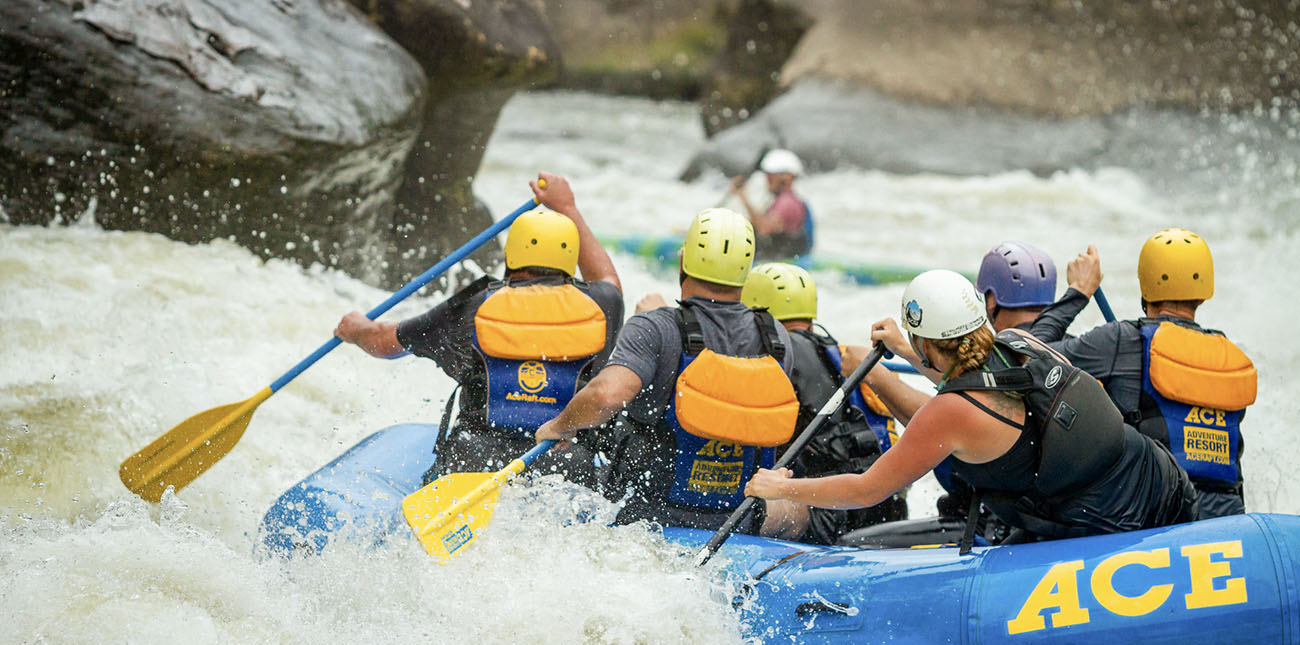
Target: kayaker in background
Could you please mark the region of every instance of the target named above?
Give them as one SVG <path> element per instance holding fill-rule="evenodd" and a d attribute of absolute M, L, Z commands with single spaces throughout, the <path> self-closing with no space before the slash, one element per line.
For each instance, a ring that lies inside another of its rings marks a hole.
<path fill-rule="evenodd" d="M 744 498 L 743 487 L 758 467 L 774 463 L 774 448 L 791 440 L 800 407 L 788 378 L 790 337 L 767 312 L 755 312 L 740 302 L 741 291 L 753 263 L 754 239 L 751 223 L 733 211 L 714 208 L 698 213 L 685 236 L 679 275 L 681 289 L 679 307 L 662 307 L 639 312 L 626 322 L 608 364 L 556 417 L 539 428 L 536 439 L 572 440 L 576 429 L 600 426 L 618 414 L 608 493 L 626 501 L 616 520 L 619 524 L 645 520 L 665 525 L 717 529 Z M 759 516 L 738 529 L 753 534 L 761 523 Z"/>
<path fill-rule="evenodd" d="M 1146 241 L 1139 254 L 1138 275 L 1145 317 L 1105 324 L 1078 337 L 1061 340 L 1067 322 L 1046 331 L 1035 327 L 1035 335 L 1048 341 L 1077 366 L 1101 380 L 1126 421 L 1170 450 L 1189 475 L 1198 493 L 1197 506 L 1199 519 L 1245 513 L 1241 459 L 1244 444 L 1239 427 L 1246 408 L 1256 400 L 1257 376 L 1251 360 L 1219 331 L 1202 328 L 1195 322 L 1196 309 L 1214 294 L 1214 266 L 1209 246 L 1201 237 L 1183 228 L 1162 229 Z M 1047 317 L 1058 304 L 1043 313 Z"/>
<path fill-rule="evenodd" d="M 350 312 L 339 323 L 334 335 L 376 357 L 391 357 L 407 351 L 432 360 L 459 385 L 459 415 L 451 422 L 455 391 L 446 403 L 434 467 L 425 476 L 425 483 L 452 472 L 495 471 L 533 446 L 533 432 L 565 406 L 582 384 L 604 366 L 624 318 L 621 287 L 614 265 L 585 222 L 565 178 L 541 172 L 545 187 L 529 182 L 541 205 L 547 207 L 522 214 L 510 227 L 505 248 L 505 278 L 483 277 L 424 314 L 397 323 L 372 321 L 360 312 Z M 561 472 L 572 481 L 594 488 L 597 484 L 591 449 L 575 444 L 564 450 L 552 450 L 532 467 L 540 472 Z"/>
<path fill-rule="evenodd" d="M 767 499 L 784 499 L 825 508 L 853 509 L 878 504 L 952 455 L 955 473 L 975 486 L 981 499 L 1002 521 L 1019 530 L 1010 540 L 1074 537 L 1150 528 L 1192 520 L 1195 491 L 1168 451 L 1125 424 L 1099 383 L 1025 332 L 1010 329 L 995 336 L 988 326 L 982 300 L 969 281 L 955 272 L 934 269 L 915 278 L 904 291 L 902 318 L 909 335 L 904 336 L 892 318 L 873 324 L 872 338 L 896 353 L 910 347 L 913 360 L 939 385 L 939 393 L 932 397 L 901 382 L 893 373 L 878 365 L 868 376 L 868 383 L 907 428 L 896 445 L 882 455 L 864 474 L 793 480 L 789 469 L 759 471 L 751 480 L 745 492 Z"/>
<path fill-rule="evenodd" d="M 761 260 L 783 260 L 810 253 L 813 245 L 813 228 L 812 215 L 805 201 L 796 195 L 793 189 L 794 180 L 803 173 L 803 164 L 794 152 L 784 149 L 772 149 L 765 154 L 759 164 L 759 169 L 764 172 L 768 188 L 773 197 L 771 205 L 764 212 L 757 209 L 745 195 L 744 187 L 747 177 L 733 177 L 731 190 L 741 201 L 757 235 L 756 244 L 756 259 Z"/>
<path fill-rule="evenodd" d="M 1053 320 L 1048 324 L 1068 326 L 1087 305 L 1103 279 L 1096 247 L 1091 245 L 1067 264 L 1067 289 L 1058 303 L 1056 297 L 1057 269 L 1050 256 L 1039 248 L 1022 242 L 1005 241 L 989 251 L 982 260 L 976 283 L 977 288 L 985 297 L 985 307 L 990 324 L 997 333 L 1012 327 L 1032 332 L 1036 320 L 1051 304 Z"/>
<path fill-rule="evenodd" d="M 785 327 L 790 337 L 791 379 L 800 403 L 796 432 L 801 432 L 844 382 L 840 344 L 819 324 L 820 333 L 813 328 L 817 314 L 817 289 L 812 277 L 802 268 L 790 264 L 770 263 L 753 268 L 748 277 L 741 295 L 742 303 L 754 308 L 764 307 Z M 885 405 L 865 385 L 850 396 L 849 403 L 829 419 L 790 466 L 796 476 L 805 477 L 864 472 L 898 437 Z M 869 508 L 853 510 L 827 510 L 781 500 L 768 503 L 762 535 L 816 544 L 836 544 L 840 537 L 854 530 L 883 522 L 906 519 L 908 515 L 905 494 L 899 491 L 881 504 Z"/>

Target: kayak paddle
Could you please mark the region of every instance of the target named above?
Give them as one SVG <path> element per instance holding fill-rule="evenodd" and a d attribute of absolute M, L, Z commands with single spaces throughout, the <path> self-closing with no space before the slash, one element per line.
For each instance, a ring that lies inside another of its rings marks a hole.
<path fill-rule="evenodd" d="M 806 427 L 775 464 L 773 470 L 785 467 L 797 456 L 831 415 L 840 409 L 853 389 L 857 387 L 867 373 L 871 369 L 888 353 L 883 344 L 877 344 L 868 355 L 855 369 L 823 406 L 816 416 Z M 708 561 L 748 515 L 759 498 L 751 496 L 745 498 L 697 555 L 695 563 L 697 567 Z"/>
<path fill-rule="evenodd" d="M 445 565 L 456 554 L 473 541 L 489 522 L 499 497 L 501 485 L 521 472 L 556 444 L 556 440 L 544 440 L 498 472 L 476 472 L 447 474 L 405 498 L 402 504 L 403 513 L 411 529 L 429 554 Z"/>
<path fill-rule="evenodd" d="M 127 488 L 147 501 L 158 502 L 168 486 L 181 490 L 227 454 L 239 440 L 258 406 L 326 354 L 341 344 L 340 338 L 332 338 L 266 388 L 247 400 L 216 407 L 197 414 L 185 420 L 124 461 L 119 468 L 120 478 Z M 535 197 L 488 228 L 409 283 L 367 314 L 372 321 L 459 262 L 507 228 L 520 215 L 536 207 L 538 203 Z"/>

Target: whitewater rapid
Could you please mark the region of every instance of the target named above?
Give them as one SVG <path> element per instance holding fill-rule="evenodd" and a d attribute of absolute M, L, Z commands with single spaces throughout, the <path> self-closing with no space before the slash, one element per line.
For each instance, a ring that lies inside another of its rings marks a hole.
<path fill-rule="evenodd" d="M 281 492 L 376 429 L 404 421 L 436 422 L 452 384 L 433 364 L 420 359 L 376 360 L 351 347 L 338 348 L 258 408 L 243 439 L 223 460 L 178 495 L 151 506 L 129 495 L 116 476 L 120 461 L 189 415 L 252 396 L 326 341 L 343 312 L 370 309 L 389 295 L 340 273 L 257 257 L 227 241 L 190 246 L 150 234 L 103 231 L 88 213 L 68 227 L 0 227 L 0 616 L 0 642 L 73 641 L 311 642 L 340 641 L 734 642 L 741 639 L 720 568 L 694 569 L 684 552 L 641 528 L 569 523 L 576 512 L 612 513 L 606 502 L 548 479 L 508 491 L 487 537 L 447 567 L 434 566 L 412 541 L 374 550 L 345 546 L 318 557 L 283 560 L 260 553 L 256 531 L 261 515 Z M 1063 279 L 1065 262 L 1091 242 L 1100 248 L 1109 299 L 1121 318 L 1139 315 L 1135 255 L 1145 237 L 1165 226 L 1185 226 L 1207 237 L 1215 256 L 1217 293 L 1197 314 L 1204 325 L 1225 330 L 1257 363 L 1261 395 L 1244 420 L 1247 505 L 1250 510 L 1298 513 L 1300 487 L 1286 474 L 1296 453 L 1289 435 L 1300 407 L 1286 384 L 1300 375 L 1300 354 L 1290 333 L 1299 304 L 1295 168 L 1262 167 L 1249 148 L 1212 154 L 1203 191 L 1161 192 L 1131 169 L 1078 170 L 1041 178 L 1026 172 L 967 178 L 845 170 L 803 178 L 798 185 L 818 214 L 818 252 L 837 257 L 973 271 L 986 250 L 1004 239 L 1028 240 L 1054 255 Z M 497 214 L 508 212 L 529 196 L 526 182 L 542 169 L 570 177 L 582 211 L 597 234 L 676 232 L 723 195 L 724 177 L 713 175 L 689 185 L 674 180 L 703 136 L 693 105 L 561 93 L 520 95 L 510 102 L 489 145 L 475 189 Z M 818 274 L 822 322 L 843 341 L 865 341 L 870 321 L 896 314 L 903 284 L 862 288 L 831 274 Z M 630 257 L 616 256 L 629 311 L 645 292 L 676 293 L 675 276 Z M 914 517 L 930 514 L 938 489 L 928 478 L 914 486 L 908 499 Z M 435 304 L 444 294 L 411 297 L 385 317 L 397 321 Z M 1094 307 L 1076 321 L 1076 333 L 1102 321 Z"/>

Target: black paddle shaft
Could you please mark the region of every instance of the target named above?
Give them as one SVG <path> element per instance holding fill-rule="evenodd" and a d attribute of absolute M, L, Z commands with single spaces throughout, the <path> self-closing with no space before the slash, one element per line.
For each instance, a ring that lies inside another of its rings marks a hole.
<path fill-rule="evenodd" d="M 887 352 L 883 344 L 877 344 L 869 354 L 857 367 L 823 406 L 816 416 L 806 427 L 775 464 L 773 470 L 785 467 L 799 454 L 829 417 L 835 414 L 842 406 L 853 389 L 857 387 L 865 376 L 884 356 Z M 747 518 L 758 498 L 751 496 L 745 498 L 698 554 L 696 561 L 697 566 L 702 565 L 710 559 L 735 530 L 738 525 Z"/>

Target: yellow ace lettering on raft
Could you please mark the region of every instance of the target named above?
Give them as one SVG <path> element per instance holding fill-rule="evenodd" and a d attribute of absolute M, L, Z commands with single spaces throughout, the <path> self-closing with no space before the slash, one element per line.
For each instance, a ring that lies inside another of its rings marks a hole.
<path fill-rule="evenodd" d="M 1099 562 L 1090 571 L 1088 588 L 1100 609 L 1117 616 L 1130 617 L 1145 616 L 1166 605 L 1173 595 L 1175 584 L 1187 583 L 1189 591 L 1182 596 L 1183 609 L 1189 610 L 1246 603 L 1248 599 L 1245 576 L 1232 577 L 1232 560 L 1240 560 L 1244 556 L 1241 540 L 1186 545 L 1179 549 L 1180 558 L 1171 560 L 1171 549 L 1167 547 L 1148 551 L 1125 551 L 1110 556 Z M 1089 623 L 1097 617 L 1082 601 L 1079 589 L 1079 574 L 1089 572 L 1083 559 L 1054 564 L 1041 578 L 1021 606 L 1015 618 L 1006 623 L 1008 634 L 1015 635 L 1047 629 L 1046 613 L 1053 629 Z M 1124 567 L 1143 567 L 1151 571 L 1150 584 L 1142 589 L 1126 584 L 1127 595 L 1117 590 L 1114 578 Z"/>

